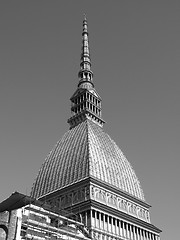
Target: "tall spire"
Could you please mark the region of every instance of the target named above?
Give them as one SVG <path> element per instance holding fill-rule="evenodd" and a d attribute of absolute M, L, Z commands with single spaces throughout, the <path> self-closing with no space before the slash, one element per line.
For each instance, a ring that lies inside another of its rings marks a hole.
<path fill-rule="evenodd" d="M 91 63 L 89 46 L 88 33 L 88 27 L 86 15 L 84 14 L 83 26 L 82 39 L 82 49 L 80 63 L 80 70 L 78 74 L 79 80 L 79 82 L 78 87 L 83 88 L 90 88 L 94 87 L 93 82 L 93 73 L 91 70 Z"/>
<path fill-rule="evenodd" d="M 82 41 L 82 49 L 80 63 L 80 69 L 78 74 L 79 80 L 78 87 L 77 89 L 71 98 L 71 111 L 72 115 L 68 120 L 69 125 L 70 123 L 70 129 L 76 126 L 87 119 L 93 120 L 92 121 L 102 127 L 105 122 L 101 117 L 101 98 L 97 92 L 94 87 L 93 80 L 93 73 L 91 70 L 91 63 L 89 47 L 88 34 L 88 28 L 86 16 L 84 16 L 83 24 Z"/>

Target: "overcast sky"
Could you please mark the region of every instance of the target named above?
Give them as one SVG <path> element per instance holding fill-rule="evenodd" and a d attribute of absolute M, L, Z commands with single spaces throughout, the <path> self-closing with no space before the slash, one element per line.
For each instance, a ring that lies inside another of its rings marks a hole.
<path fill-rule="evenodd" d="M 81 38 L 83 14 L 87 14 L 89 29 L 90 47 L 95 88 L 103 99 L 103 117 L 107 123 L 103 128 L 118 145 L 132 165 L 141 183 L 145 195 L 146 201 L 152 205 L 151 212 L 152 223 L 164 231 L 161 235 L 162 240 L 179 239 L 180 191 L 180 179 L 179 175 L 180 165 L 180 67 L 180 1 L 171 0 L 131 1 L 116 1 L 54 0 L 49 1 L 43 0 L 17 1 L 0 1 L 0 130 L 0 202 L 8 197 L 12 192 L 17 191 L 28 194 L 40 167 L 50 150 L 69 128 L 66 122 L 70 115 L 70 98 L 76 89 L 77 85 L 81 48 Z"/>

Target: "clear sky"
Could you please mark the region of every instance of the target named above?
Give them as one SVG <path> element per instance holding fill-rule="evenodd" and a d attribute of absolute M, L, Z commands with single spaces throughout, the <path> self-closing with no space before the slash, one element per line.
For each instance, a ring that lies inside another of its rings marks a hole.
<path fill-rule="evenodd" d="M 131 1 L 124 0 L 104 1 L 68 0 L 64 1 L 54 0 L 49 1 L 43 0 L 17 1 L 0 1 L 0 128 L 0 202 L 8 197 L 12 192 L 17 191 L 28 194 L 40 167 L 46 156 L 55 144 L 68 129 L 68 125 L 66 122 L 70 115 L 70 103 L 69 99 L 77 87 L 80 55 L 83 14 L 87 14 L 89 26 L 91 56 L 95 87 L 103 100 L 103 117 L 107 123 L 103 129 L 114 139 L 132 165 L 142 185 L 145 195 L 146 201 L 152 205 L 151 212 L 152 223 L 164 231 L 161 236 L 163 240 L 179 239 L 180 191 L 180 178 L 179 174 L 180 166 L 180 53 L 180 1 L 171 0 Z"/>

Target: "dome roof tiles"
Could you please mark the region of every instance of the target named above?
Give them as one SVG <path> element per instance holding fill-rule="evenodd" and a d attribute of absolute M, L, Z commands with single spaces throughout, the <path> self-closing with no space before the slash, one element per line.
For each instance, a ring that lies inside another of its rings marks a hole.
<path fill-rule="evenodd" d="M 144 195 L 137 177 L 132 167 L 114 141 L 98 125 L 90 120 L 87 120 L 68 131 L 64 135 L 48 155 L 39 172 L 32 189 L 32 196 L 38 198 L 86 178 L 93 177 L 125 192 L 144 201 Z"/>

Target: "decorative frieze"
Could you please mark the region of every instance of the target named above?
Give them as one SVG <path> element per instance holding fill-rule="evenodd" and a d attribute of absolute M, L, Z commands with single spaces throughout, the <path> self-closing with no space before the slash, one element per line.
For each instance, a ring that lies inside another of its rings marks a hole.
<path fill-rule="evenodd" d="M 89 199 L 90 197 L 90 190 L 89 186 L 84 186 L 82 187 L 77 189 L 61 195 L 52 199 L 48 200 L 48 202 L 50 205 L 58 207 L 60 209 L 62 209 L 76 204 L 84 201 Z"/>
<path fill-rule="evenodd" d="M 145 208 L 121 196 L 95 185 L 91 185 L 90 190 L 90 192 L 91 198 L 106 205 L 124 212 L 128 214 L 150 223 L 150 217 L 148 209 Z"/>
<path fill-rule="evenodd" d="M 150 223 L 150 217 L 148 209 L 147 209 L 136 203 L 122 196 L 109 191 L 109 190 L 104 189 L 94 184 L 89 187 L 88 185 L 78 188 L 67 193 L 62 194 L 52 199 L 48 200 L 48 203 L 61 209 L 80 203 L 89 199 L 92 199 L 96 201 L 128 214 L 138 218 L 149 223 Z"/>

